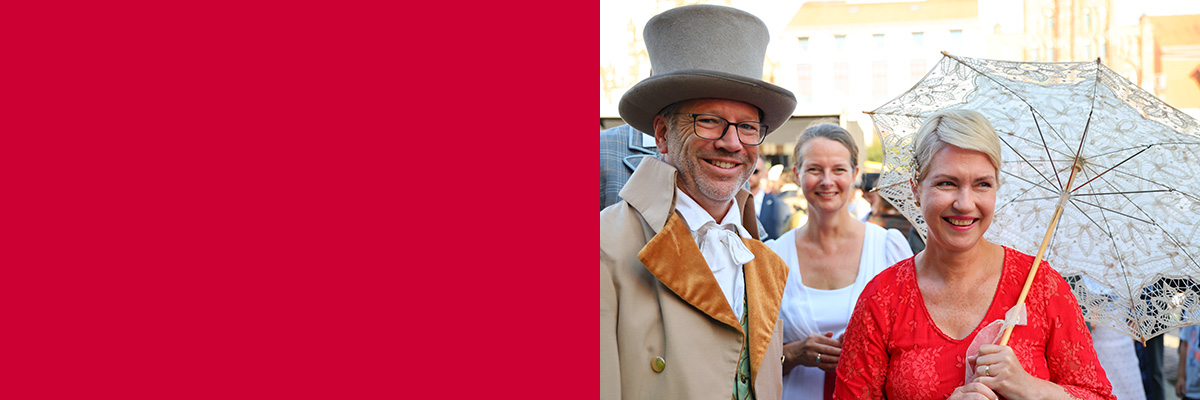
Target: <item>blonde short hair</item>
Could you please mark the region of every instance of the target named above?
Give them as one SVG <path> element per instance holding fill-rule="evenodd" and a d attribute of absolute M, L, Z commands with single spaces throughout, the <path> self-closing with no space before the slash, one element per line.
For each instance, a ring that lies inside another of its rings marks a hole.
<path fill-rule="evenodd" d="M 969 110 L 958 109 L 938 111 L 925 120 L 915 135 L 914 142 L 915 179 L 920 181 L 928 172 L 933 155 L 947 145 L 951 145 L 964 149 L 982 152 L 987 156 L 998 172 L 1001 165 L 1001 146 L 999 138 L 990 122 L 979 112 Z"/>

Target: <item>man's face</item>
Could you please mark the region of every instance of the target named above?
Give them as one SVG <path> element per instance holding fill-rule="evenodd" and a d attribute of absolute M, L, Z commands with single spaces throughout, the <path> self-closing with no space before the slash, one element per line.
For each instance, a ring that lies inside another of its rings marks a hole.
<path fill-rule="evenodd" d="M 726 128 L 726 134 L 718 140 L 708 140 L 695 135 L 692 118 L 685 115 L 656 116 L 655 131 L 659 151 L 668 154 L 670 162 L 678 171 L 677 186 L 704 207 L 719 207 L 728 203 L 751 175 L 758 156 L 758 146 L 747 146 L 742 143 L 732 125 Z M 716 115 L 733 123 L 760 120 L 757 107 L 737 101 L 711 99 L 687 101 L 678 112 Z M 677 118 L 674 130 L 669 128 L 666 118 Z"/>
<path fill-rule="evenodd" d="M 750 178 L 749 184 L 751 193 L 757 193 L 766 177 L 768 172 L 762 159 L 758 159 L 756 163 L 755 168 Z"/>

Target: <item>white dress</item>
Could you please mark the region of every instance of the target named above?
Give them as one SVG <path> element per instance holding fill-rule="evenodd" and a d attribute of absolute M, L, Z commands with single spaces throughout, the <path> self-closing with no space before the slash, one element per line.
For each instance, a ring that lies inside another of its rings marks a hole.
<path fill-rule="evenodd" d="M 864 287 L 873 277 L 886 268 L 913 255 L 906 238 L 896 229 L 886 229 L 870 223 L 866 223 L 861 259 L 856 280 L 847 287 L 831 290 L 824 290 L 809 288 L 803 285 L 799 269 L 799 259 L 795 244 L 797 230 L 793 229 L 777 239 L 764 243 L 770 248 L 790 267 L 781 306 L 782 338 L 785 344 L 803 339 L 813 333 L 834 332 L 834 339 L 843 334 L 855 304 Z M 783 400 L 819 400 L 823 398 L 825 372 L 817 368 L 799 365 L 783 376 Z"/>
<path fill-rule="evenodd" d="M 1113 393 L 1118 400 L 1146 400 L 1133 339 L 1110 328 L 1094 325 L 1091 333 L 1093 345 L 1100 363 L 1113 387 Z M 1173 391 L 1173 386 L 1168 389 Z"/>

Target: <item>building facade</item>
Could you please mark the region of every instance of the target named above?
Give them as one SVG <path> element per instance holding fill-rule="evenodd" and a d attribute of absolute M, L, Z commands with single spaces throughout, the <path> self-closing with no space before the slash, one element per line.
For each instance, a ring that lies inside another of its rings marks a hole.
<path fill-rule="evenodd" d="M 703 1 L 663 0 L 639 5 L 639 13 L 624 21 L 622 57 L 601 62 L 601 129 L 622 124 L 615 110 L 622 93 L 638 81 L 651 74 L 640 27 L 655 13 L 685 4 L 706 3 L 739 7 L 762 17 L 773 34 L 764 65 L 763 79 L 793 91 L 799 102 L 792 120 L 768 137 L 761 151 L 776 160 L 788 161 L 795 138 L 809 124 L 820 121 L 834 121 L 856 135 L 864 155 L 876 139 L 872 121 L 863 111 L 870 111 L 914 86 L 946 53 L 970 57 L 1047 62 L 1101 60 L 1106 66 L 1175 107 L 1200 117 L 1200 15 L 1142 16 L 1136 25 L 1118 25 L 1116 0 L 1025 0 L 1019 4 L 1006 0 L 844 1 L 809 1 L 767 12 L 765 4 L 780 2 L 747 0 Z M 1002 21 L 995 16 L 1013 10 L 1013 17 Z"/>

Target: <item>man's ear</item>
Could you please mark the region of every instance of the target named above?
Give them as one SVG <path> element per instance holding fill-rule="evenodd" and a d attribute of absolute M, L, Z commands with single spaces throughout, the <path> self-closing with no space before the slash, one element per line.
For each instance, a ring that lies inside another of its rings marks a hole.
<path fill-rule="evenodd" d="M 653 124 L 656 143 L 659 153 L 666 154 L 668 151 L 667 141 L 668 131 L 668 122 L 664 116 L 660 115 L 656 115 Z"/>

